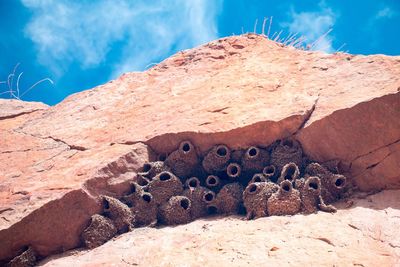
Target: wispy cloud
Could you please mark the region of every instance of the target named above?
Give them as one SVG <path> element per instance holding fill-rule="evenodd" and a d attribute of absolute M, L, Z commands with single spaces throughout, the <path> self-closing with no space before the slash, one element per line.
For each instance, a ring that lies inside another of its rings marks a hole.
<path fill-rule="evenodd" d="M 369 47 L 376 49 L 380 46 L 387 41 L 387 38 L 382 38 L 382 29 L 386 23 L 391 23 L 391 19 L 395 18 L 400 13 L 394 9 L 390 6 L 381 4 L 370 17 L 365 25 L 363 29 L 364 33 L 370 35 L 369 41 L 366 45 Z"/>
<path fill-rule="evenodd" d="M 180 0 L 134 1 L 125 0 L 109 1 L 88 1 L 46 0 L 22 0 L 23 4 L 32 11 L 33 15 L 25 30 L 26 34 L 34 43 L 38 51 L 38 59 L 40 63 L 48 67 L 57 75 L 61 75 L 66 72 L 71 65 L 77 65 L 83 69 L 96 67 L 103 63 L 113 66 L 112 78 L 126 71 L 142 70 L 149 63 L 169 55 L 170 51 L 188 48 L 217 38 L 216 15 L 222 0 L 214 1 L 195 0 L 191 1 Z M 109 58 L 111 51 L 113 56 Z"/>
<path fill-rule="evenodd" d="M 390 8 L 390 7 L 387 6 L 382 8 L 376 13 L 375 18 L 376 19 L 389 19 L 394 17 L 398 14 L 395 11 Z"/>
<path fill-rule="evenodd" d="M 336 14 L 330 8 L 326 7 L 323 1 L 319 5 L 319 10 L 315 12 L 296 12 L 293 7 L 289 14 L 289 21 L 281 23 L 281 26 L 286 28 L 292 33 L 298 33 L 298 35 L 302 35 L 307 38 L 307 43 L 311 43 L 315 41 L 320 38 L 313 48 L 313 50 L 319 50 L 324 51 L 330 53 L 335 51 L 332 44 L 333 40 L 331 36 L 323 36 L 329 29 L 333 27 L 336 18 Z"/>

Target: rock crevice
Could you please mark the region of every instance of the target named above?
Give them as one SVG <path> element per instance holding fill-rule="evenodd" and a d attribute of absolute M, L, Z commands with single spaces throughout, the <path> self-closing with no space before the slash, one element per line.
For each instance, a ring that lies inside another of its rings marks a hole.
<path fill-rule="evenodd" d="M 1 115 L 0 120 L 12 119 L 17 117 L 20 116 L 33 113 L 37 111 L 41 110 L 43 109 L 34 109 L 34 110 L 23 112 L 18 113 L 6 116 L 2 116 Z"/>

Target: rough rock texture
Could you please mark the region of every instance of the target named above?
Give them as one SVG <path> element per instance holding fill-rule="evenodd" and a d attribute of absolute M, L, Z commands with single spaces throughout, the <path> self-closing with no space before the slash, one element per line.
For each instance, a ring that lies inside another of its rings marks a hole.
<path fill-rule="evenodd" d="M 72 95 L 54 107 L 22 102 L 0 101 L 0 132 L 0 264 L 18 255 L 24 246 L 31 245 L 39 257 L 80 246 L 79 235 L 88 224 L 91 216 L 101 210 L 100 195 L 109 195 L 117 198 L 129 191 L 129 181 L 135 178 L 145 162 L 156 160 L 154 152 L 166 154 L 176 149 L 182 140 L 190 140 L 198 149 L 198 154 L 203 154 L 216 144 L 225 144 L 231 149 L 238 151 L 254 145 L 266 146 L 278 139 L 292 136 L 300 141 L 305 154 L 320 162 L 337 162 L 340 170 L 345 172 L 360 189 L 366 191 L 400 187 L 400 57 L 390 57 L 381 55 L 357 56 L 342 53 L 330 55 L 284 47 L 261 36 L 251 34 L 220 39 L 197 48 L 180 52 L 145 72 L 130 73 L 99 87 Z M 306 217 L 296 216 L 297 220 L 307 220 L 331 215 L 317 213 Z M 372 260 L 393 259 L 393 250 L 388 251 L 389 256 L 377 256 Z M 384 227 L 394 220 L 380 214 Z M 247 223 L 242 231 L 256 231 L 257 227 Z M 215 229 L 230 228 L 216 221 Z M 330 229 L 343 223 L 335 221 Z M 7 108 L 13 104 L 22 108 Z M 241 240 L 231 246 L 241 246 Z M 362 250 L 356 250 L 354 255 L 360 255 Z M 355 243 L 348 242 L 349 246 L 357 247 Z M 347 209 L 338 213 L 347 215 Z M 324 242 L 318 241 L 319 246 L 325 246 Z M 285 230 L 282 234 L 293 235 Z M 187 226 L 178 226 L 175 231 Z M 158 231 L 144 229 L 140 231 Z"/>
<path fill-rule="evenodd" d="M 400 231 L 398 227 L 398 218 L 400 214 L 400 190 L 388 190 L 383 192 L 360 199 L 354 199 L 354 205 L 348 208 L 348 203 L 341 203 L 341 208 L 334 215 L 320 212 L 316 214 L 261 218 L 253 221 L 245 221 L 235 216 L 216 219 L 199 219 L 188 224 L 174 227 L 165 227 L 160 229 L 146 228 L 137 229 L 90 251 L 75 251 L 51 257 L 42 262 L 44 267 L 57 266 L 126 266 L 256 266 L 400 266 Z"/>
<path fill-rule="evenodd" d="M 50 107 L 40 102 L 26 102 L 19 100 L 12 99 L 8 100 L 4 99 L 0 99 L 0 120 L 8 119 L 31 113 L 36 111 L 48 109 L 46 108 Z"/>

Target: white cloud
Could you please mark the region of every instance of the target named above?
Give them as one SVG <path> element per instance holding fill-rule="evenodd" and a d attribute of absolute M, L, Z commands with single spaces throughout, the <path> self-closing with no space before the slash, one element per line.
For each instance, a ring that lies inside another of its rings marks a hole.
<path fill-rule="evenodd" d="M 307 38 L 306 43 L 310 44 L 317 40 L 318 41 L 313 48 L 313 50 L 319 50 L 331 53 L 335 51 L 333 47 L 332 39 L 329 35 L 323 36 L 328 30 L 332 28 L 335 22 L 336 14 L 329 8 L 325 6 L 324 2 L 321 2 L 319 5 L 320 10 L 316 12 L 295 12 L 293 8 L 289 14 L 289 21 L 280 24 L 281 26 L 286 28 L 292 33 L 298 33 L 298 37 L 302 35 Z"/>
<path fill-rule="evenodd" d="M 367 45 L 375 49 L 379 47 L 379 45 L 382 45 L 382 41 L 386 41 L 385 40 L 381 38 L 380 33 L 381 35 L 381 28 L 384 27 L 384 23 L 389 23 L 391 22 L 387 20 L 389 20 L 397 16 L 398 16 L 398 11 L 388 6 L 381 5 L 379 9 L 370 17 L 365 25 L 364 29 L 364 32 L 370 36 L 369 41 Z"/>
<path fill-rule="evenodd" d="M 389 7 L 384 7 L 377 12 L 375 16 L 375 19 L 389 19 L 395 17 L 397 15 L 396 12 Z"/>
<path fill-rule="evenodd" d="M 214 1 L 195 0 L 191 1 L 181 0 L 164 0 L 150 1 L 142 0 L 132 1 L 128 0 L 106 1 L 30 0 L 22 0 L 23 4 L 33 12 L 32 18 L 26 27 L 25 32 L 35 45 L 38 51 L 38 61 L 49 68 L 59 76 L 66 72 L 71 64 L 77 64 L 82 68 L 90 68 L 105 64 L 114 66 L 112 78 L 126 71 L 142 70 L 149 63 L 168 55 L 172 49 L 185 49 L 217 38 L 216 15 L 222 0 Z M 120 59 L 114 59 L 110 62 L 107 56 L 112 49 Z"/>

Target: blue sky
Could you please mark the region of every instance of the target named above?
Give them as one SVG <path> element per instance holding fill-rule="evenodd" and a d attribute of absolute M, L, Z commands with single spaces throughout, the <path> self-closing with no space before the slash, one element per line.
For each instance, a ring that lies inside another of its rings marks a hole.
<path fill-rule="evenodd" d="M 280 1 L 264 0 L 156 0 L 77 1 L 56 0 L 2 0 L 0 4 L 0 81 L 7 81 L 8 75 L 13 72 L 14 66 L 20 62 L 12 86 L 16 87 L 16 81 L 20 73 L 19 86 L 21 94 L 36 82 L 49 77 L 55 84 L 45 81 L 23 95 L 22 100 L 39 101 L 52 105 L 61 101 L 70 94 L 97 86 L 117 77 L 126 71 L 144 71 L 150 64 L 159 62 L 180 50 L 194 47 L 214 39 L 244 32 L 252 32 L 257 19 L 257 33 L 261 32 L 263 18 L 273 16 L 271 34 L 283 30 L 283 34 L 298 33 L 312 42 L 333 27 L 332 32 L 318 43 L 315 49 L 334 52 L 344 44 L 347 44 L 340 50 L 355 54 L 377 54 L 400 55 L 400 0 L 324 0 Z M 0 93 L 7 91 L 7 84 L 1 83 Z M 2 94 L 0 97 L 7 98 L 9 94 Z"/>

